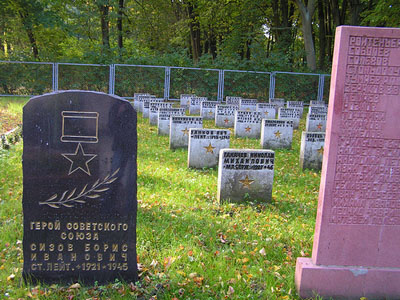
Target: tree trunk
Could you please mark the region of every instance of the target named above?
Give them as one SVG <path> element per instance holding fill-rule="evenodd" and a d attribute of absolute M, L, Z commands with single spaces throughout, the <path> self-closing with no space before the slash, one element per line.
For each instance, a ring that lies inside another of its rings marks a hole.
<path fill-rule="evenodd" d="M 200 25 L 198 19 L 198 17 L 195 11 L 195 7 L 190 3 L 188 3 L 187 9 L 189 18 L 190 38 L 191 41 L 192 55 L 194 62 L 198 62 L 199 57 L 201 56 L 200 31 Z"/>
<path fill-rule="evenodd" d="M 325 18 L 323 1 L 322 0 L 318 0 L 318 7 L 319 27 L 319 70 L 323 70 L 325 65 L 326 47 L 326 41 L 325 22 Z"/>
<path fill-rule="evenodd" d="M 361 5 L 360 0 L 350 0 L 351 15 L 351 19 L 350 24 L 354 26 L 360 25 L 359 24 L 359 17 L 362 10 L 362 6 Z"/>
<path fill-rule="evenodd" d="M 316 4 L 316 0 L 308 0 L 307 8 L 301 0 L 295 0 L 299 8 L 302 22 L 302 26 L 303 36 L 306 54 L 307 65 L 311 71 L 316 71 L 316 58 L 314 45 L 313 41 L 312 30 L 312 19 L 315 9 Z"/>
<path fill-rule="evenodd" d="M 39 60 L 39 54 L 37 45 L 35 37 L 33 32 L 33 28 L 32 23 L 29 19 L 28 12 L 23 11 L 25 12 L 20 11 L 19 14 L 25 30 L 28 36 L 29 41 L 32 49 L 33 55 L 36 60 Z"/>
<path fill-rule="evenodd" d="M 118 46 L 121 51 L 123 47 L 123 19 L 122 21 L 124 5 L 124 0 L 119 0 L 118 9 L 117 30 L 118 28 Z"/>
<path fill-rule="evenodd" d="M 109 5 L 105 5 L 101 4 L 102 5 L 99 5 L 101 21 L 102 42 L 103 47 L 108 51 L 109 48 L 110 50 L 109 33 Z"/>

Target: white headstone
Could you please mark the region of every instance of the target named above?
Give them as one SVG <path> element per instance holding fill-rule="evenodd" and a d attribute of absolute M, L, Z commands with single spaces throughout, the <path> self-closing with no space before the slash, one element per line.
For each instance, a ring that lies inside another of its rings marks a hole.
<path fill-rule="evenodd" d="M 235 112 L 238 108 L 238 105 L 227 105 L 219 104 L 216 106 L 215 123 L 216 127 L 232 128 L 234 127 L 235 113 Z"/>
<path fill-rule="evenodd" d="M 328 110 L 328 108 L 323 106 L 311 106 L 310 105 L 308 114 L 327 114 Z"/>
<path fill-rule="evenodd" d="M 263 149 L 291 149 L 293 134 L 293 120 L 279 120 L 263 119 L 261 129 L 261 145 Z"/>
<path fill-rule="evenodd" d="M 235 112 L 234 134 L 236 138 L 237 137 L 260 138 L 262 117 L 261 112 L 248 111 L 244 111 L 239 110 Z"/>
<path fill-rule="evenodd" d="M 327 115 L 325 114 L 309 114 L 307 115 L 306 126 L 306 131 L 309 132 L 325 132 L 326 128 Z"/>
<path fill-rule="evenodd" d="M 170 131 L 170 117 L 174 115 L 177 116 L 184 116 L 185 114 L 185 109 L 183 108 L 159 108 L 158 113 L 158 135 L 169 135 Z"/>
<path fill-rule="evenodd" d="M 138 112 L 140 111 L 140 101 L 141 103 L 140 97 L 148 97 L 151 95 L 148 93 L 134 93 L 134 101 L 133 105 L 134 109 Z"/>
<path fill-rule="evenodd" d="M 322 166 L 323 153 L 324 151 L 325 133 L 317 132 L 302 132 L 301 144 L 300 153 L 300 167 L 303 169 L 313 169 L 320 170 Z"/>
<path fill-rule="evenodd" d="M 216 105 L 222 103 L 215 101 L 202 101 L 200 105 L 200 116 L 204 118 L 203 119 L 211 120 L 215 119 L 215 115 Z"/>
<path fill-rule="evenodd" d="M 226 104 L 229 105 L 235 105 L 239 106 L 240 105 L 240 101 L 242 98 L 243 97 L 230 96 L 226 96 Z"/>
<path fill-rule="evenodd" d="M 256 108 L 256 112 L 257 111 L 262 113 L 262 118 L 265 119 L 275 119 L 276 115 L 276 106 L 272 104 L 266 103 L 258 103 Z"/>
<path fill-rule="evenodd" d="M 207 168 L 214 167 L 218 165 L 219 153 L 220 149 L 229 148 L 230 138 L 230 131 L 223 129 L 197 129 L 191 128 L 189 133 L 188 156 L 188 167 L 197 168 Z"/>
<path fill-rule="evenodd" d="M 269 98 L 269 103 L 275 105 L 277 112 L 282 106 L 282 108 L 285 107 L 285 99 L 281 98 L 271 98 L 270 100 Z"/>
<path fill-rule="evenodd" d="M 278 112 L 278 119 L 285 120 L 293 120 L 293 125 L 294 129 L 297 129 L 299 127 L 300 119 L 301 119 L 300 116 L 301 113 L 299 109 L 293 108 L 280 108 Z"/>
<path fill-rule="evenodd" d="M 314 100 L 310 100 L 310 107 L 312 106 L 316 107 L 317 106 L 321 107 L 325 107 L 327 106 L 325 102 L 324 101 Z"/>
<path fill-rule="evenodd" d="M 303 115 L 304 107 L 304 102 L 302 101 L 287 101 L 286 104 L 286 108 L 295 108 L 299 109 L 301 113 L 300 117 L 304 116 Z"/>
<path fill-rule="evenodd" d="M 142 109 L 143 118 L 149 118 L 149 114 L 150 102 L 154 103 L 159 102 L 157 103 L 164 102 L 164 99 L 160 98 L 147 98 L 143 100 L 143 111 Z"/>
<path fill-rule="evenodd" d="M 190 104 L 190 99 L 191 97 L 195 97 L 195 94 L 181 94 L 180 97 L 180 107 L 183 108 L 188 108 Z"/>
<path fill-rule="evenodd" d="M 207 98 L 205 97 L 191 97 L 190 99 L 189 110 L 189 114 L 193 115 L 200 114 L 200 106 L 201 102 L 206 101 L 207 101 Z"/>
<path fill-rule="evenodd" d="M 274 174 L 274 151 L 270 150 L 231 149 L 221 149 L 218 168 L 218 187 L 217 198 L 220 203 L 227 202 L 242 202 L 247 200 L 254 201 L 267 202 L 271 200 Z"/>
<path fill-rule="evenodd" d="M 189 116 L 171 116 L 170 123 L 170 137 L 169 142 L 170 149 L 183 148 L 188 148 L 189 132 L 189 128 L 203 128 L 203 120 L 201 117 Z"/>
<path fill-rule="evenodd" d="M 256 111 L 258 101 L 256 100 L 258 99 L 243 99 L 243 97 L 240 101 L 239 108 L 240 110 L 249 111 Z"/>
<path fill-rule="evenodd" d="M 172 108 L 172 103 L 162 102 L 155 102 L 151 101 L 150 103 L 149 112 L 149 124 L 152 125 L 157 125 L 158 123 L 158 114 L 159 108 Z"/>

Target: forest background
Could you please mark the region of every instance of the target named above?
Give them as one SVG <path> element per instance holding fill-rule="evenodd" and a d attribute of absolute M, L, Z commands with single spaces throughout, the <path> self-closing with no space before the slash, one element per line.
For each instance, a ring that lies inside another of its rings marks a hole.
<path fill-rule="evenodd" d="M 55 62 L 148 64 L 170 66 L 188 66 L 265 71 L 310 71 L 330 72 L 333 50 L 335 27 L 345 24 L 350 25 L 396 27 L 400 26 L 400 1 L 396 0 L 229 0 L 99 0 L 95 1 L 73 0 L 0 0 L 0 60 L 48 61 Z"/>

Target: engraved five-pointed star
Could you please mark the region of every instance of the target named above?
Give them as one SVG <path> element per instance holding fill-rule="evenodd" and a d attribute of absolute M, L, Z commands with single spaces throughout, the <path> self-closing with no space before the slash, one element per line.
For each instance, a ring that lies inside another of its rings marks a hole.
<path fill-rule="evenodd" d="M 249 189 L 251 184 L 255 181 L 254 180 L 250 180 L 247 174 L 245 178 L 246 179 L 239 180 L 239 181 L 243 186 L 243 188 L 247 188 Z"/>
<path fill-rule="evenodd" d="M 250 132 L 251 131 L 251 127 L 247 126 L 249 127 L 245 128 L 246 133 L 247 132 Z"/>
<path fill-rule="evenodd" d="M 206 149 L 206 153 L 212 153 L 213 155 L 213 149 L 217 148 L 216 147 L 212 147 L 211 143 L 208 143 L 210 144 L 206 147 L 203 147 Z"/>
<path fill-rule="evenodd" d="M 264 113 L 267 117 L 269 115 L 268 111 L 265 111 Z"/>
<path fill-rule="evenodd" d="M 320 131 L 322 128 L 322 124 L 320 122 L 317 126 L 317 127 Z"/>
<path fill-rule="evenodd" d="M 323 155 L 324 149 L 324 148 L 322 145 L 321 148 L 317 150 L 318 153 L 322 155 Z"/>
<path fill-rule="evenodd" d="M 281 136 L 281 134 L 279 130 L 274 133 L 277 138 L 280 138 Z"/>
<path fill-rule="evenodd" d="M 183 130 L 181 130 L 183 133 L 183 135 L 188 135 L 189 131 L 187 127 Z"/>
<path fill-rule="evenodd" d="M 224 120 L 225 124 L 228 124 L 229 122 L 229 120 L 227 118 Z"/>
<path fill-rule="evenodd" d="M 93 159 L 98 155 L 94 154 L 85 154 L 82 146 L 80 142 L 76 147 L 75 153 L 61 154 L 64 157 L 71 162 L 71 163 L 68 174 L 69 175 L 80 169 L 81 170 L 90 176 L 91 176 L 90 170 L 88 164 Z"/>
<path fill-rule="evenodd" d="M 211 116 L 213 115 L 213 112 L 211 111 L 210 110 L 208 114 Z"/>

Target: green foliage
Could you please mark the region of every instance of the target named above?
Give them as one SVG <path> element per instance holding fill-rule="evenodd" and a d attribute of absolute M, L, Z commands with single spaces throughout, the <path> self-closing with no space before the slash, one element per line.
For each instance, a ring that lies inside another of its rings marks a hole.
<path fill-rule="evenodd" d="M 399 18 L 400 12 L 400 2 L 396 0 L 378 0 L 376 5 L 374 7 L 363 12 L 364 19 L 362 23 L 364 25 L 390 27 L 400 27 L 400 22 Z"/>
<path fill-rule="evenodd" d="M 137 250 L 139 259 L 140 281 L 137 285 L 116 281 L 107 285 L 84 286 L 79 284 L 65 286 L 56 284 L 35 286 L 21 282 L 22 262 L 22 176 L 21 165 L 22 143 L 12 146 L 8 152 L 0 149 L 0 297 L 12 299 L 94 299 L 125 299 L 140 298 L 149 299 L 156 294 L 158 299 L 245 299 L 297 299 L 294 283 L 295 260 L 300 256 L 310 256 L 311 252 L 320 174 L 309 170 L 302 172 L 299 167 L 300 134 L 306 123 L 301 121 L 299 130 L 295 130 L 292 150 L 276 150 L 275 170 L 272 202 L 267 204 L 218 204 L 216 199 L 217 169 L 196 170 L 187 168 L 187 150 L 168 150 L 168 138 L 157 136 L 157 130 L 139 115 L 138 120 L 138 192 Z M 231 137 L 231 148 L 260 148 L 258 140 Z M 213 121 L 206 121 L 204 127 L 213 128 Z M 20 119 L 23 101 L 17 106 Z"/>

